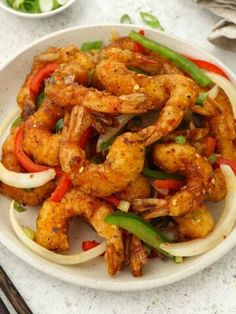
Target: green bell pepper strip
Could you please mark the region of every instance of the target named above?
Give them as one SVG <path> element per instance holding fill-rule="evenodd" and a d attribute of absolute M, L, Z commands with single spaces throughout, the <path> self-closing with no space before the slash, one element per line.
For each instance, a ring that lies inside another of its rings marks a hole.
<path fill-rule="evenodd" d="M 185 72 L 189 74 L 199 85 L 205 87 L 211 84 L 212 80 L 196 65 L 192 62 L 183 56 L 171 49 L 159 43 L 145 37 L 134 31 L 131 31 L 128 36 L 133 40 L 141 45 L 146 48 L 157 53 L 163 57 L 171 61 L 181 69 Z"/>
<path fill-rule="evenodd" d="M 145 176 L 154 179 L 170 179 L 183 180 L 183 177 L 181 175 L 175 174 L 167 173 L 160 171 L 154 170 L 147 168 L 143 168 L 142 173 Z"/>
<path fill-rule="evenodd" d="M 166 243 L 167 241 L 164 235 L 150 224 L 141 218 L 137 215 L 132 213 L 118 212 L 110 214 L 105 217 L 105 223 L 109 224 L 113 224 L 118 226 L 128 231 L 136 236 L 141 240 L 150 246 L 154 248 L 159 250 L 162 243 Z"/>
<path fill-rule="evenodd" d="M 135 214 L 131 213 L 121 212 L 116 212 L 106 216 L 104 221 L 108 224 L 113 224 L 118 226 L 124 229 L 133 234 L 138 238 L 151 247 L 153 247 L 164 255 L 167 256 L 177 263 L 181 257 L 171 255 L 159 247 L 162 243 L 166 243 L 168 242 L 166 238 L 162 233 L 152 226 L 152 225 Z"/>

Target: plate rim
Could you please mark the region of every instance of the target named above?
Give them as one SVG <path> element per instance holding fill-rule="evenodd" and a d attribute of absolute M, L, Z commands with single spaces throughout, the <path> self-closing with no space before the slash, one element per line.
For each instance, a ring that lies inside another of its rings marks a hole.
<path fill-rule="evenodd" d="M 16 256 L 28 264 L 46 274 L 66 282 L 85 287 L 109 291 L 134 291 L 150 289 L 170 284 L 177 281 L 187 278 L 209 266 L 221 258 L 236 245 L 236 237 L 233 237 L 233 229 L 229 236 L 215 248 L 204 254 L 206 258 L 202 260 L 197 264 L 191 265 L 181 272 L 178 272 L 165 277 L 151 280 L 145 280 L 145 274 L 139 282 L 135 279 L 131 282 L 116 282 L 116 280 L 111 278 L 109 282 L 98 279 L 90 279 L 65 273 L 62 274 L 60 270 L 53 268 L 53 265 L 46 265 L 33 256 L 28 255 L 28 250 L 23 250 L 7 238 L 7 235 L 3 233 L 0 228 L 0 242 L 10 251 Z M 196 50 L 196 48 L 209 57 L 209 59 L 213 61 L 222 68 L 236 81 L 236 76 L 224 63 L 209 52 L 194 44 L 177 36 L 148 28 L 140 25 L 120 24 L 107 23 L 105 24 L 91 24 L 80 26 L 72 27 L 54 32 L 35 40 L 20 50 L 7 60 L 0 66 L 0 71 L 1 71 L 22 54 L 38 44 L 56 36 L 65 34 L 69 32 L 84 29 L 103 27 L 115 28 L 117 27 L 126 29 L 127 27 L 137 29 L 141 28 L 149 32 L 160 34 L 169 39 L 174 39 L 181 43 L 186 44 Z"/>

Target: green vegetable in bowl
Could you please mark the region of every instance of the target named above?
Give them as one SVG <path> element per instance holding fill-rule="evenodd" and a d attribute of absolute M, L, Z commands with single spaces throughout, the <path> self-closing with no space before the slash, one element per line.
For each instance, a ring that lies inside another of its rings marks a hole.
<path fill-rule="evenodd" d="M 41 13 L 48 12 L 54 10 L 67 3 L 70 0 L 6 0 L 9 6 L 16 10 L 21 11 L 27 13 Z"/>

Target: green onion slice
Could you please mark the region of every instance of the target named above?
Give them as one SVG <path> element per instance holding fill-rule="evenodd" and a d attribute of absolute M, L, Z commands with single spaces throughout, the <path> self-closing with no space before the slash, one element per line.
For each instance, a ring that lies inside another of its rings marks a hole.
<path fill-rule="evenodd" d="M 217 158 L 216 154 L 212 153 L 214 154 L 211 154 L 208 158 L 209 162 L 212 164 L 214 164 L 216 162 Z"/>
<path fill-rule="evenodd" d="M 121 24 L 132 24 L 132 22 L 130 16 L 127 14 L 125 14 L 121 16 L 120 21 Z"/>
<path fill-rule="evenodd" d="M 103 43 L 103 41 L 92 41 L 90 42 L 84 42 L 82 45 L 80 50 L 85 52 L 87 51 L 94 50 L 98 50 L 102 47 Z"/>
<path fill-rule="evenodd" d="M 22 228 L 25 234 L 32 240 L 34 240 L 35 236 L 35 233 L 33 229 L 27 226 L 28 227 L 24 227 Z"/>
<path fill-rule="evenodd" d="M 19 212 L 23 212 L 26 211 L 26 208 L 22 206 L 19 202 L 16 201 L 15 200 L 13 205 L 15 210 Z"/>
<path fill-rule="evenodd" d="M 185 144 L 186 142 L 186 138 L 182 135 L 180 135 L 175 138 L 175 142 L 179 144 Z"/>
<path fill-rule="evenodd" d="M 195 104 L 198 106 L 203 106 L 204 102 L 206 99 L 208 95 L 208 93 L 200 92 Z"/>
<path fill-rule="evenodd" d="M 146 24 L 154 28 L 158 28 L 163 31 L 164 31 L 164 29 L 160 23 L 156 16 L 152 15 L 153 14 L 146 12 L 142 12 L 141 10 L 140 15 L 141 17 Z"/>
<path fill-rule="evenodd" d="M 40 12 L 40 10 L 38 2 L 33 0 L 23 0 L 25 1 L 21 1 L 21 4 L 15 9 L 18 9 L 25 12 L 34 13 Z"/>
<path fill-rule="evenodd" d="M 46 96 L 43 89 L 38 95 L 36 99 L 36 105 L 38 109 L 42 104 L 46 97 Z"/>
<path fill-rule="evenodd" d="M 18 126 L 23 122 L 21 116 L 20 116 L 16 118 L 12 124 L 12 126 L 10 127 L 14 128 Z"/>
<path fill-rule="evenodd" d="M 62 130 L 62 129 L 64 125 L 64 119 L 62 118 L 58 120 L 54 128 L 55 133 L 57 133 Z"/>

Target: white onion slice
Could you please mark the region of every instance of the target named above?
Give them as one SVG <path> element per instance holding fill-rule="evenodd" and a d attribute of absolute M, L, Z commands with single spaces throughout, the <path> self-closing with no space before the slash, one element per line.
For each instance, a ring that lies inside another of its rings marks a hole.
<path fill-rule="evenodd" d="M 214 85 L 207 93 L 207 94 L 211 99 L 215 99 L 217 96 L 219 92 L 219 87 L 218 85 Z"/>
<path fill-rule="evenodd" d="M 231 103 L 232 108 L 234 116 L 236 117 L 236 88 L 229 80 L 218 74 L 211 72 L 206 71 L 206 73 L 212 80 L 215 83 L 224 90 L 225 93 L 228 97 Z"/>
<path fill-rule="evenodd" d="M 236 217 L 236 178 L 233 171 L 229 166 L 225 165 L 221 165 L 221 169 L 225 177 L 227 189 L 227 194 L 225 200 L 224 208 L 220 218 L 216 224 L 214 229 L 206 238 L 202 239 L 197 239 L 189 241 L 179 243 L 161 244 L 160 248 L 169 253 L 175 256 L 193 256 L 201 254 L 206 252 L 210 250 L 216 246 L 226 238 L 231 231 L 235 223 Z"/>
<path fill-rule="evenodd" d="M 15 215 L 14 210 L 15 212 L 14 205 L 14 201 L 12 201 L 10 207 L 10 221 L 13 228 L 17 236 L 27 247 L 40 256 L 50 261 L 58 264 L 67 265 L 74 265 L 82 263 L 90 260 L 94 258 L 99 256 L 105 252 L 106 248 L 106 243 L 105 241 L 100 244 L 94 248 L 84 252 L 76 254 L 68 255 L 63 255 L 52 252 L 41 246 L 29 238 L 25 233 L 17 221 Z"/>
<path fill-rule="evenodd" d="M 131 119 L 136 115 L 133 114 L 123 114 L 118 117 L 117 118 L 119 123 L 119 127 L 115 128 L 109 127 L 108 126 L 107 131 L 105 134 L 101 134 L 98 139 L 97 144 L 97 149 L 96 147 L 97 152 L 99 152 L 101 151 L 100 147 L 101 143 L 109 141 L 114 135 L 118 133 L 123 126 Z"/>
<path fill-rule="evenodd" d="M 56 174 L 56 173 L 54 169 L 50 169 L 43 171 L 35 173 L 19 173 L 12 171 L 8 170 L 0 161 L 0 181 L 8 185 L 19 188 L 33 188 L 41 186 L 53 179 L 55 178 Z M 7 129 L 14 119 L 18 116 L 20 112 L 20 108 L 16 108 L 7 116 L 1 124 L 0 129 L 0 139 L 1 139 Z"/>
<path fill-rule="evenodd" d="M 1 181 L 6 184 L 17 188 L 33 188 L 41 186 L 53 179 L 55 178 L 56 174 L 55 170 L 54 169 L 50 169 L 43 171 L 35 173 L 19 173 L 8 170 L 0 161 L 0 181 Z"/>

